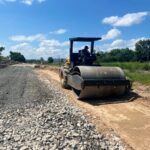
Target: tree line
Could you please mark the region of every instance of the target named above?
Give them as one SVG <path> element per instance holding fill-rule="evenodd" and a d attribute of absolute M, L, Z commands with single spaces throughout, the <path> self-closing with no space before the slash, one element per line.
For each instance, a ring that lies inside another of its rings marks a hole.
<path fill-rule="evenodd" d="M 108 52 L 101 52 L 103 51 L 97 52 L 97 63 L 104 62 L 123 62 L 136 61 L 143 62 L 150 61 L 150 39 L 147 40 L 142 40 L 138 41 L 135 45 L 135 50 L 132 50 L 128 48 L 122 49 L 114 49 Z"/>
<path fill-rule="evenodd" d="M 48 57 L 46 61 L 42 56 L 40 59 L 33 59 L 27 60 L 28 63 L 32 63 L 43 64 L 48 64 L 46 63 L 51 64 L 54 62 L 54 58 L 52 57 Z"/>
<path fill-rule="evenodd" d="M 135 50 L 132 50 L 128 48 L 122 49 L 114 49 L 108 52 L 103 52 L 101 51 L 97 52 L 97 63 L 100 64 L 102 62 L 125 62 L 134 61 L 145 62 L 150 61 L 150 39 L 146 39 L 148 40 L 142 40 L 138 41 L 135 45 Z M 53 57 L 49 57 L 47 58 L 49 59 L 45 60 L 41 57 L 40 59 L 36 59 L 26 60 L 26 59 L 22 54 L 18 52 L 14 52 L 10 51 L 9 59 L 10 59 L 14 61 L 21 62 L 38 63 L 44 64 L 45 63 L 53 63 L 54 61 Z M 1 55 L 2 51 L 6 50 L 5 49 L 4 47 L 0 47 L 0 61 L 2 57 Z"/>
<path fill-rule="evenodd" d="M 34 59 L 28 60 L 23 56 L 25 55 L 23 55 L 19 52 L 14 52 L 10 51 L 10 53 L 8 57 L 7 58 L 13 61 L 25 63 L 25 62 L 32 63 L 42 63 L 40 64 L 49 63 L 53 63 L 54 59 L 52 57 L 48 57 L 48 59 L 47 60 L 43 60 L 45 59 L 41 57 L 40 59 Z M 2 51 L 6 50 L 5 49 L 5 47 L 0 47 L 0 61 L 1 61 L 3 57 L 1 55 Z"/>

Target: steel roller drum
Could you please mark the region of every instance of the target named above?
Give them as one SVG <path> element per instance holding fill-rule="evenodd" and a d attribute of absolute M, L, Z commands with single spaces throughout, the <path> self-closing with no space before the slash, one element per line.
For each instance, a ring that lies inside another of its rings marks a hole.
<path fill-rule="evenodd" d="M 71 73 L 72 74 L 68 76 L 68 82 L 70 86 L 71 86 L 73 90 L 79 98 L 79 99 L 86 98 L 95 98 L 104 97 L 119 96 L 124 94 L 130 90 L 130 81 L 126 79 L 125 75 L 122 69 L 118 67 L 110 67 L 92 66 L 76 66 Z"/>

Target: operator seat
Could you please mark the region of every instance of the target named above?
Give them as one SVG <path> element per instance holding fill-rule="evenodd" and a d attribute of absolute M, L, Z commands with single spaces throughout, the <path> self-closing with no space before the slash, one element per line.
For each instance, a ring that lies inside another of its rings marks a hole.
<path fill-rule="evenodd" d="M 82 51 L 84 50 L 79 50 L 78 55 L 78 65 L 92 65 L 95 60 L 96 60 L 96 55 L 95 54 L 91 54 L 88 52 Z"/>

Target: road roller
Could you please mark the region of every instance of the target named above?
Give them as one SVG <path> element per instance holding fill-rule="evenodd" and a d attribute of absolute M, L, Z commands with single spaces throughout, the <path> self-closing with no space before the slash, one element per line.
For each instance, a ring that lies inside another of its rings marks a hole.
<path fill-rule="evenodd" d="M 59 75 L 62 88 L 71 89 L 75 92 L 74 93 L 78 96 L 78 99 L 93 98 L 101 98 L 108 97 L 121 96 L 128 93 L 130 91 L 131 87 L 131 83 L 126 77 L 124 72 L 121 68 L 117 67 L 107 67 L 99 65 L 96 65 L 95 60 L 96 62 L 96 56 L 94 48 L 94 45 L 95 41 L 98 41 L 102 39 L 99 37 L 74 37 L 76 38 L 71 38 L 69 39 L 70 43 L 70 51 L 69 56 L 66 60 L 64 64 L 60 69 Z M 74 43 L 76 42 L 84 42 L 89 43 L 87 44 L 91 46 L 86 46 L 82 49 L 77 51 L 78 52 L 74 52 Z"/>

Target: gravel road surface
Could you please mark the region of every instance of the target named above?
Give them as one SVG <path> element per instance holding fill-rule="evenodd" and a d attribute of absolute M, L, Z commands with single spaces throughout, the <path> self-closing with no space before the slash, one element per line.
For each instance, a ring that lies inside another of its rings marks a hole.
<path fill-rule="evenodd" d="M 48 66 L 44 68 L 46 69 L 38 69 L 37 72 L 42 78 L 46 78 L 50 80 L 51 81 L 55 81 L 57 88 L 59 88 L 67 95 L 68 99 L 73 105 L 78 107 L 87 114 L 91 115 L 91 119 L 95 125 L 97 129 L 101 132 L 101 130 L 107 128 L 107 132 L 109 128 L 111 129 L 123 139 L 129 145 L 134 149 L 139 150 L 149 150 L 150 148 L 150 114 L 150 86 L 142 85 L 139 83 L 134 83 L 133 88 L 134 90 L 128 95 L 118 98 L 102 99 L 98 99 L 88 100 L 84 99 L 83 101 L 79 100 L 77 100 L 77 98 L 74 93 L 70 90 L 66 90 L 61 88 L 60 85 L 60 80 L 58 72 L 58 68 L 54 67 L 50 67 Z M 110 133 L 112 131 L 109 131 L 109 135 Z"/>
<path fill-rule="evenodd" d="M 67 99 L 63 92 L 56 88 L 55 87 L 52 82 L 44 78 L 37 78 L 37 74 L 34 74 L 33 68 L 28 66 L 22 65 L 18 65 L 16 66 L 11 66 L 0 70 L 0 149 L 17 150 L 28 150 L 32 149 L 37 150 L 72 149 L 87 150 L 112 149 L 121 150 L 125 149 L 120 139 L 114 135 L 109 135 L 109 138 L 100 133 L 96 132 L 95 126 L 88 121 L 87 116 L 84 115 L 81 110 L 70 103 Z"/>
<path fill-rule="evenodd" d="M 21 66 L 11 66 L 4 69 L 0 69 L 0 107 L 1 109 L 5 109 L 5 107 L 18 108 L 28 104 L 29 106 L 31 103 L 31 106 L 33 102 L 41 101 L 43 98 L 43 94 L 45 94 L 44 88 L 43 90 L 41 90 L 42 86 L 40 86 L 40 83 L 37 78 L 33 72 L 31 67 Z"/>

